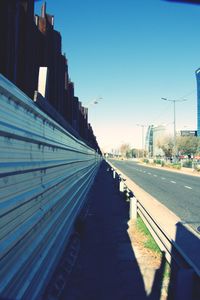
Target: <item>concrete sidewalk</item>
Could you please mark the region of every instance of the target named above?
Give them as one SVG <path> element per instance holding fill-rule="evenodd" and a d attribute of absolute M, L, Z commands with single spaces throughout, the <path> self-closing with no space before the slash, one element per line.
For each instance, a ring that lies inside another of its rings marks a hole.
<path fill-rule="evenodd" d="M 81 215 L 87 214 L 79 226 L 80 232 L 80 252 L 75 266 L 62 294 L 61 300 L 125 300 L 134 299 L 141 300 L 146 299 L 159 300 L 160 298 L 163 269 L 159 269 L 154 279 L 153 288 L 149 296 L 146 293 L 143 279 L 127 232 L 129 216 L 129 204 L 119 192 L 117 184 L 112 177 L 112 174 L 107 163 L 103 161 L 93 186 L 89 194 L 87 205 Z"/>

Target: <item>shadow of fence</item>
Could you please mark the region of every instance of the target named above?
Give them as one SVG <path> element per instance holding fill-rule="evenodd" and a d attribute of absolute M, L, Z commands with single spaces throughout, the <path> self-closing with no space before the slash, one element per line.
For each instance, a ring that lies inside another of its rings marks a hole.
<path fill-rule="evenodd" d="M 200 265 L 200 258 L 199 260 L 200 253 L 200 238 L 196 235 L 188 228 L 182 223 L 180 222 L 176 224 L 176 237 L 174 245 L 172 247 L 172 252 L 171 272 L 169 288 L 168 293 L 168 300 L 200 300 L 200 279 L 199 275 Z M 180 257 L 177 255 L 177 246 L 181 253 Z"/>

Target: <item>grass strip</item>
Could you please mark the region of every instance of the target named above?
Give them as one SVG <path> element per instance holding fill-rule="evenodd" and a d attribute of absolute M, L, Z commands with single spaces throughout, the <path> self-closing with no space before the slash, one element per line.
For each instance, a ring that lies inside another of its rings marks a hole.
<path fill-rule="evenodd" d="M 138 216 L 136 224 L 137 229 L 144 235 L 146 239 L 145 239 L 146 241 L 144 243 L 145 248 L 147 248 L 153 251 L 154 252 L 162 254 L 161 253 L 160 249 L 154 239 L 150 233 L 148 229 L 143 221 L 140 216 Z"/>
<path fill-rule="evenodd" d="M 161 256 L 162 254 L 161 250 L 160 249 L 149 231 L 147 227 L 139 215 L 136 222 L 136 227 L 138 231 L 142 233 L 145 237 L 143 244 L 144 247 Z M 166 260 L 164 274 L 164 278 L 169 278 L 170 276 L 170 266 Z"/>

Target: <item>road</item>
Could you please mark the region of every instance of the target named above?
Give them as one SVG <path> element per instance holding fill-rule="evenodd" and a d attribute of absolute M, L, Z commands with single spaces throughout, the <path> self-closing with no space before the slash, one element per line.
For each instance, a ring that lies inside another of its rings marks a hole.
<path fill-rule="evenodd" d="M 111 163 L 119 169 L 139 186 L 144 190 L 154 197 L 168 208 L 173 212 L 183 221 L 194 228 L 196 231 L 200 232 L 200 177 L 197 177 L 180 173 L 165 170 L 156 168 L 152 168 L 130 161 L 122 161 L 112 160 Z"/>

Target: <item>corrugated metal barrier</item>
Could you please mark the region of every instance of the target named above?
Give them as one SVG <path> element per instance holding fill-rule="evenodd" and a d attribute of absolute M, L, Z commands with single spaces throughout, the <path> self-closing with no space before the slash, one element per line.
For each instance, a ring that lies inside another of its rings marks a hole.
<path fill-rule="evenodd" d="M 43 290 L 55 267 L 64 249 L 74 222 L 82 206 L 94 179 L 101 160 L 100 156 L 91 148 L 71 135 L 59 125 L 37 108 L 33 101 L 2 76 L 0 76 L 0 299 L 39 299 Z"/>

